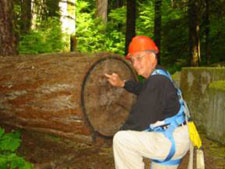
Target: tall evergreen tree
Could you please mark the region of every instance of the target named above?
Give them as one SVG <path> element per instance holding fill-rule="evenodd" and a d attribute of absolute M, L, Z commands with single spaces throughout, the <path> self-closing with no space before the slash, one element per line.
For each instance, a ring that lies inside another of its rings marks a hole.
<path fill-rule="evenodd" d="M 117 0 L 113 1 L 108 1 L 108 11 L 112 10 L 113 9 L 119 8 L 125 5 L 123 0 Z"/>
<path fill-rule="evenodd" d="M 123 0 L 116 0 L 116 7 L 122 7 L 124 4 Z"/>
<path fill-rule="evenodd" d="M 205 49 L 206 55 L 205 53 L 206 61 L 209 65 L 210 61 L 210 51 L 209 42 L 210 44 L 209 40 L 210 28 L 209 11 L 209 1 L 211 0 L 205 0 L 205 9 L 206 7 L 205 12 L 205 18 L 204 16 L 205 20 L 204 18 L 205 28 Z"/>
<path fill-rule="evenodd" d="M 161 43 L 160 44 L 161 38 L 161 8 L 162 0 L 155 0 L 155 12 L 154 27 L 154 36 L 155 42 L 159 49 L 160 52 L 160 47 Z M 158 55 L 158 63 L 160 63 L 160 53 Z"/>
<path fill-rule="evenodd" d="M 0 55 L 3 56 L 12 55 L 16 55 L 17 53 L 17 40 L 16 35 L 14 31 L 14 25 L 13 27 L 14 22 L 13 21 L 13 1 L 9 0 L 0 0 Z"/>
<path fill-rule="evenodd" d="M 129 44 L 134 36 L 135 36 L 136 33 L 135 32 L 136 15 L 136 0 L 127 0 L 127 13 L 126 30 L 126 35 L 125 52 L 125 56 L 128 52 L 128 48 Z"/>
<path fill-rule="evenodd" d="M 189 11 L 189 35 L 190 59 L 190 64 L 193 66 L 199 66 L 200 62 L 200 30 L 199 15 L 201 15 L 197 12 L 199 12 L 199 9 L 198 0 L 197 1 L 193 0 L 189 0 L 188 13 Z"/>
<path fill-rule="evenodd" d="M 97 8 L 97 15 L 96 13 L 97 17 L 103 18 L 102 19 L 105 24 L 106 22 L 107 24 L 107 15 L 108 11 L 107 13 L 108 9 L 108 0 L 98 0 L 96 1 L 97 5 L 96 4 Z"/>
<path fill-rule="evenodd" d="M 31 12 L 31 0 L 21 0 L 21 31 L 22 33 L 26 33 L 30 30 L 31 26 L 32 13 Z"/>

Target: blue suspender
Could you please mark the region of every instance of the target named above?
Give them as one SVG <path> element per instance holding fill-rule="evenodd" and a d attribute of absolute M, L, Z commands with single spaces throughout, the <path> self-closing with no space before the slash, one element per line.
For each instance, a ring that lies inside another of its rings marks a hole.
<path fill-rule="evenodd" d="M 170 150 L 169 154 L 167 156 L 164 160 L 150 159 L 154 162 L 159 163 L 162 165 L 178 165 L 181 161 L 181 159 L 171 160 L 171 159 L 175 153 L 175 141 L 173 136 L 173 132 L 175 129 L 177 127 L 183 123 L 185 122 L 184 106 L 184 102 L 181 95 L 183 95 L 182 94 L 179 88 L 176 87 L 169 73 L 161 69 L 156 69 L 152 72 L 151 76 L 156 75 L 162 75 L 167 77 L 174 85 L 177 90 L 177 94 L 179 98 L 180 107 L 179 111 L 176 115 L 165 119 L 164 121 L 167 126 L 168 124 L 168 128 L 164 130 L 162 127 L 152 127 L 150 124 L 150 128 L 149 126 L 148 131 L 161 132 L 170 140 L 172 144 Z"/>

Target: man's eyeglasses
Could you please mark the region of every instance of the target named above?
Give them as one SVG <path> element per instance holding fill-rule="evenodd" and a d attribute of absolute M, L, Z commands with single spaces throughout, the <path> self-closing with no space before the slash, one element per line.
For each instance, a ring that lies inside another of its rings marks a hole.
<path fill-rule="evenodd" d="M 135 62 L 141 62 L 141 61 L 146 54 L 144 53 L 140 53 L 142 54 L 137 54 L 133 56 L 130 57 L 130 60 L 133 65 Z"/>

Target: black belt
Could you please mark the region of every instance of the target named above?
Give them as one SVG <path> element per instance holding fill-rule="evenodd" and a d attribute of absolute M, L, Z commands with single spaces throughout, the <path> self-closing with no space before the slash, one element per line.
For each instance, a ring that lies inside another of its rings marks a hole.
<path fill-rule="evenodd" d="M 170 124 L 164 124 L 166 125 L 158 126 L 165 130 L 170 126 Z M 178 125 L 178 127 L 186 125 L 186 121 L 184 121 L 184 122 Z"/>

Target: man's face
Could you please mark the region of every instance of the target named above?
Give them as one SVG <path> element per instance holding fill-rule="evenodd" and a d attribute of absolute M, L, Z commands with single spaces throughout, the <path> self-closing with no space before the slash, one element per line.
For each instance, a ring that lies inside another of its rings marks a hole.
<path fill-rule="evenodd" d="M 146 78 L 148 78 L 153 70 L 154 70 L 155 67 L 157 62 L 156 63 L 156 58 L 154 53 L 143 51 L 141 52 L 137 52 L 131 56 L 131 60 L 132 64 L 136 71 L 137 71 L 138 75 L 140 75 Z"/>

